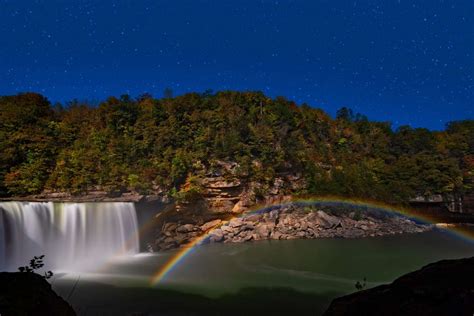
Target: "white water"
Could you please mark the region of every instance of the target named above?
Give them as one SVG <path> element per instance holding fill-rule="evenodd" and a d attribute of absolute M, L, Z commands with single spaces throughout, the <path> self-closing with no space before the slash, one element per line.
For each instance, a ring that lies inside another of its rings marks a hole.
<path fill-rule="evenodd" d="M 41 202 L 0 202 L 0 270 L 15 270 L 20 266 L 27 265 L 32 257 L 44 254 L 45 268 L 50 269 L 73 271 L 96 269 L 102 264 L 113 257 L 138 253 L 139 249 L 138 232 L 136 213 L 133 203 L 63 203 Z"/>

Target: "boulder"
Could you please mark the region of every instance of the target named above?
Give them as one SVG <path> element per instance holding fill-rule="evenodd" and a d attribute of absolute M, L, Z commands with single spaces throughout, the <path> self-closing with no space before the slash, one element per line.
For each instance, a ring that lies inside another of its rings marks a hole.
<path fill-rule="evenodd" d="M 244 207 L 244 202 L 240 200 L 233 206 L 231 211 L 232 213 L 236 213 L 238 214 L 243 212 L 247 210 L 248 209 L 245 205 Z"/>
<path fill-rule="evenodd" d="M 170 232 L 175 230 L 178 226 L 178 224 L 177 223 L 169 222 L 163 225 L 162 231 L 165 232 Z"/>
<path fill-rule="evenodd" d="M 271 234 L 270 238 L 273 239 L 277 240 L 281 238 L 282 236 L 282 234 L 281 233 L 277 231 L 273 231 Z"/>
<path fill-rule="evenodd" d="M 247 222 L 258 222 L 260 220 L 261 216 L 262 215 L 256 214 L 252 214 L 250 215 L 244 216 L 243 219 Z"/>
<path fill-rule="evenodd" d="M 267 239 L 269 236 L 271 232 L 271 229 L 269 225 L 267 224 L 261 224 L 256 227 L 255 232 L 257 238 L 254 239 Z"/>
<path fill-rule="evenodd" d="M 321 220 L 321 225 L 325 228 L 334 228 L 340 225 L 341 224 L 341 220 L 338 217 L 330 215 L 323 211 L 317 211 L 317 214 L 318 216 Z"/>
<path fill-rule="evenodd" d="M 195 230 L 195 226 L 192 224 L 185 224 L 176 228 L 176 230 L 177 232 L 182 233 L 191 232 Z"/>
<path fill-rule="evenodd" d="M 180 244 L 188 242 L 193 236 L 186 234 L 178 234 L 174 237 L 174 241 Z"/>
<path fill-rule="evenodd" d="M 168 237 L 164 239 L 163 242 L 166 243 L 171 243 L 175 242 L 175 238 L 173 237 Z"/>
<path fill-rule="evenodd" d="M 208 231 L 208 230 L 217 226 L 220 224 L 221 224 L 222 220 L 218 219 L 214 220 L 213 220 L 206 223 L 201 226 L 201 230 L 204 231 Z"/>
<path fill-rule="evenodd" d="M 300 231 L 296 233 L 296 236 L 302 238 L 304 238 L 306 236 L 306 232 L 302 231 Z"/>
<path fill-rule="evenodd" d="M 244 225 L 240 227 L 240 230 L 243 231 L 253 230 L 255 229 L 255 225 L 252 223 L 245 223 Z"/>
<path fill-rule="evenodd" d="M 229 221 L 228 226 L 233 227 L 231 228 L 236 228 L 242 226 L 243 224 L 243 222 L 241 218 L 234 218 Z"/>
<path fill-rule="evenodd" d="M 242 237 L 242 240 L 245 241 L 249 241 L 253 238 L 252 235 L 253 234 L 247 234 L 246 236 Z"/>
<path fill-rule="evenodd" d="M 236 236 L 232 238 L 231 241 L 231 242 L 235 243 L 239 243 L 243 242 L 243 241 L 242 237 L 238 236 Z"/>
<path fill-rule="evenodd" d="M 213 230 L 210 235 L 210 241 L 213 242 L 219 242 L 223 240 L 224 238 L 224 234 L 222 230 L 218 228 L 218 229 Z"/>
<path fill-rule="evenodd" d="M 232 233 L 236 230 L 235 229 L 229 226 L 225 225 L 223 225 L 222 227 L 221 225 L 221 230 L 225 233 Z"/>

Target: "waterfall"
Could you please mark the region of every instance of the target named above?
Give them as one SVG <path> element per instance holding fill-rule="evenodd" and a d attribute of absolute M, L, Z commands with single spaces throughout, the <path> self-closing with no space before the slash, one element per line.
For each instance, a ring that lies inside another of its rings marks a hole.
<path fill-rule="evenodd" d="M 139 249 L 137 218 L 133 203 L 63 203 L 41 202 L 0 202 L 0 270 L 15 270 L 20 266 L 27 265 L 34 256 L 45 254 L 45 268 L 50 269 L 75 271 L 86 269 L 96 269 L 102 264 L 115 256 L 138 253 Z"/>

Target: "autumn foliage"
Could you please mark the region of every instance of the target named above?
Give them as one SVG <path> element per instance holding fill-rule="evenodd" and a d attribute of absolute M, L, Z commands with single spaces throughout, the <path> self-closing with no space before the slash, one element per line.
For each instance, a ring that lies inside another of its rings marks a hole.
<path fill-rule="evenodd" d="M 271 181 L 279 172 L 297 172 L 303 174 L 307 184 L 303 194 L 332 194 L 380 199 L 405 203 L 410 197 L 421 195 L 444 194 L 461 195 L 473 189 L 474 163 L 474 120 L 450 122 L 443 132 L 405 126 L 393 130 L 389 122 L 374 122 L 343 107 L 334 120 L 323 111 L 304 104 L 299 106 L 281 97 L 272 99 L 259 92 L 243 92 L 225 91 L 216 93 L 191 93 L 180 96 L 157 99 L 144 95 L 134 99 L 126 95 L 119 98 L 111 97 L 97 106 L 76 101 L 63 105 L 53 105 L 42 95 L 31 93 L 0 97 L 0 191 L 2 195 L 28 195 L 48 190 L 81 193 L 98 188 L 111 191 L 122 190 L 133 190 L 145 193 L 158 190 L 169 194 L 183 189 L 198 194 L 189 188 L 197 168 L 211 169 L 214 162 L 219 160 L 238 162 L 240 176 L 257 181 Z"/>

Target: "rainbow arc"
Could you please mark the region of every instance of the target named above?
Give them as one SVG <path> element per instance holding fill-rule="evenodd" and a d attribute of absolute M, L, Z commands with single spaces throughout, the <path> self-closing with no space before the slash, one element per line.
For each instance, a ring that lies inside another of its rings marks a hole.
<path fill-rule="evenodd" d="M 380 211 L 403 216 L 425 224 L 436 224 L 435 220 L 429 216 L 421 215 L 408 208 L 395 206 L 386 204 L 376 201 L 357 199 L 351 199 L 332 196 L 320 197 L 300 198 L 296 199 L 280 204 L 261 206 L 257 206 L 250 210 L 234 217 L 229 220 L 223 221 L 197 237 L 187 244 L 183 246 L 163 265 L 156 271 L 149 282 L 153 286 L 161 282 L 172 272 L 175 267 L 184 262 L 186 257 L 195 249 L 206 241 L 215 230 L 226 224 L 231 220 L 236 218 L 243 217 L 258 213 L 267 212 L 274 209 L 294 204 L 305 206 L 337 206 L 357 208 L 366 208 L 372 210 Z M 474 241 L 474 234 L 471 232 L 460 227 L 447 226 L 445 229 L 451 232 L 462 238 L 472 242 Z"/>

